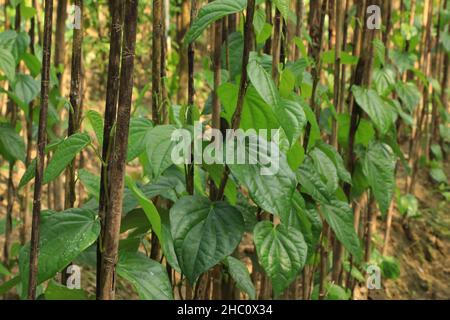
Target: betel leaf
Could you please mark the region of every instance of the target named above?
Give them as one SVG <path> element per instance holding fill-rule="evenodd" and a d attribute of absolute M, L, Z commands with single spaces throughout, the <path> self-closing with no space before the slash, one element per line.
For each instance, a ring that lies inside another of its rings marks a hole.
<path fill-rule="evenodd" d="M 379 39 L 375 39 L 373 42 L 373 44 L 375 56 L 382 65 L 384 65 L 385 64 L 386 48 L 383 42 Z"/>
<path fill-rule="evenodd" d="M 262 8 L 257 8 L 254 14 L 253 25 L 255 33 L 257 34 L 261 31 L 263 27 L 266 22 L 266 14 L 264 9 Z"/>
<path fill-rule="evenodd" d="M 274 113 L 272 108 L 262 99 L 254 87 L 250 87 L 247 91 L 244 100 L 244 105 L 242 113 L 241 125 L 240 127 L 245 130 L 257 129 L 277 129 L 280 127 L 277 119 Z M 236 105 L 234 105 L 233 112 L 234 112 Z"/>
<path fill-rule="evenodd" d="M 286 98 L 288 98 L 293 91 L 295 87 L 296 81 L 296 77 L 293 71 L 293 68 L 289 68 L 287 67 L 281 72 L 279 88 L 280 96 Z M 291 64 L 290 66 L 295 66 L 295 64 Z"/>
<path fill-rule="evenodd" d="M 353 211 L 347 203 L 335 200 L 331 200 L 328 204 L 324 204 L 321 206 L 322 212 L 326 220 L 338 239 L 349 252 L 359 261 L 362 257 L 362 253 L 359 240 L 354 227 Z"/>
<path fill-rule="evenodd" d="M 245 264 L 239 260 L 231 256 L 228 256 L 225 261 L 227 266 L 228 271 L 230 275 L 236 283 L 236 286 L 242 291 L 248 294 L 249 298 L 252 300 L 256 300 L 256 291 L 248 270 Z"/>
<path fill-rule="evenodd" d="M 27 20 L 31 18 L 35 15 L 36 15 L 37 11 L 35 8 L 28 6 L 27 7 L 25 3 L 21 3 L 20 10 L 21 18 L 25 20 Z"/>
<path fill-rule="evenodd" d="M 327 186 L 328 194 L 334 194 L 339 186 L 339 181 L 338 176 L 337 169 L 335 165 L 331 159 L 321 150 L 315 147 L 309 154 L 312 160 L 317 171 L 321 176 L 323 181 L 325 182 Z"/>
<path fill-rule="evenodd" d="M 93 196 L 95 199 L 99 200 L 100 188 L 100 177 L 90 172 L 85 169 L 79 169 L 78 172 L 78 177 L 79 179 L 86 189 L 89 195 Z"/>
<path fill-rule="evenodd" d="M 396 78 L 396 74 L 394 69 L 390 66 L 385 66 L 385 67 L 373 70 L 373 78 L 375 85 L 377 91 L 379 95 L 384 95 L 392 90 L 393 87 L 395 83 Z"/>
<path fill-rule="evenodd" d="M 128 162 L 133 160 L 145 151 L 145 144 L 144 139 L 148 131 L 153 127 L 153 123 L 149 120 L 144 118 L 132 118 L 130 122 L 130 131 L 129 133 L 127 159 Z"/>
<path fill-rule="evenodd" d="M 14 8 L 22 2 L 24 0 L 10 0 L 10 3 L 13 8 Z"/>
<path fill-rule="evenodd" d="M 173 238 L 171 233 L 170 212 L 166 211 L 161 211 L 162 231 L 162 235 L 165 241 L 161 243 L 162 250 L 167 261 L 174 270 L 181 274 L 182 272 L 180 267 L 178 261 L 175 251 Z"/>
<path fill-rule="evenodd" d="M 326 286 L 326 295 L 325 300 L 350 300 L 351 296 L 350 290 L 342 287 L 333 283 L 327 283 Z"/>
<path fill-rule="evenodd" d="M 143 186 L 139 185 L 138 186 L 142 191 L 146 198 L 151 199 L 160 196 L 165 199 L 175 202 L 178 200 L 180 194 L 185 193 L 184 176 L 180 177 L 172 176 L 161 176 L 159 179 L 152 183 Z M 132 191 L 125 187 L 124 191 L 123 212 L 127 213 L 135 208 L 139 205 L 139 201 L 135 196 Z"/>
<path fill-rule="evenodd" d="M 19 183 L 19 187 L 18 185 L 19 190 L 22 188 L 31 181 L 35 177 L 36 165 L 36 159 L 33 159 L 28 166 Z"/>
<path fill-rule="evenodd" d="M 305 155 L 304 149 L 299 140 L 297 143 L 296 143 L 288 150 L 286 155 L 288 163 L 293 171 L 296 171 L 303 161 L 304 161 Z"/>
<path fill-rule="evenodd" d="M 2 295 L 4 294 L 13 288 L 17 285 L 20 284 L 20 276 L 16 276 L 11 279 L 1 284 L 0 285 L 0 295 Z"/>
<path fill-rule="evenodd" d="M 94 211 L 83 209 L 70 209 L 62 212 L 44 214 L 41 218 L 38 267 L 37 283 L 39 284 L 51 278 L 58 272 L 64 268 L 82 252 L 96 241 L 100 232 L 100 221 Z M 19 258 L 19 265 L 23 294 L 28 289 L 29 260 L 30 246 L 28 242 L 22 249 Z"/>
<path fill-rule="evenodd" d="M 196 19 L 187 33 L 185 39 L 185 43 L 190 43 L 200 36 L 203 31 L 211 24 L 216 21 L 230 14 L 237 13 L 242 11 L 246 8 L 247 4 L 247 0 L 216 0 L 209 3 L 201 8 Z"/>
<path fill-rule="evenodd" d="M 316 145 L 316 147 L 320 149 L 323 152 L 332 160 L 335 165 L 337 169 L 337 173 L 340 179 L 345 182 L 351 184 L 352 182 L 351 176 L 349 172 L 347 170 L 344 164 L 343 158 L 342 157 L 334 147 L 322 141 L 319 141 Z"/>
<path fill-rule="evenodd" d="M 233 176 L 244 186 L 248 189 L 250 196 L 256 204 L 266 211 L 274 214 L 278 214 L 283 211 L 289 211 L 291 207 L 290 201 L 297 183 L 295 175 L 290 168 L 286 158 L 280 151 L 275 142 L 268 142 L 263 137 L 253 134 L 249 134 L 245 140 L 243 146 L 234 139 L 235 155 L 245 155 L 245 161 L 239 161 L 239 159 L 234 159 L 233 163 L 227 162 Z M 227 140 L 226 144 L 231 144 L 233 141 Z"/>
<path fill-rule="evenodd" d="M 31 74 L 33 78 L 37 77 L 41 72 L 42 65 L 41 64 L 40 60 L 34 55 L 30 53 L 26 52 L 24 52 L 21 57 L 22 59 L 25 63 Z"/>
<path fill-rule="evenodd" d="M 139 295 L 141 300 L 173 300 L 172 287 L 165 268 L 159 263 L 138 252 L 134 253 L 130 252 L 121 252 L 119 256 L 119 261 L 117 265 L 117 274 L 132 284 Z"/>
<path fill-rule="evenodd" d="M 392 112 L 380 97 L 377 92 L 372 89 L 367 89 L 353 85 L 352 90 L 353 94 L 357 103 L 369 116 L 382 135 L 387 133 L 392 124 Z"/>
<path fill-rule="evenodd" d="M 367 119 L 361 118 L 356 132 L 355 141 L 355 145 L 361 144 L 366 146 L 374 139 L 375 135 L 375 130 L 371 121 Z M 342 113 L 338 115 L 338 136 L 339 144 L 343 146 L 348 146 L 349 140 L 349 135 L 351 118 L 350 114 L 346 113 Z"/>
<path fill-rule="evenodd" d="M 151 225 L 147 218 L 143 209 L 139 208 L 138 209 L 134 209 L 128 212 L 123 214 L 121 221 L 120 230 L 120 234 L 128 231 L 132 231 L 138 234 L 144 234 L 151 230 Z"/>
<path fill-rule="evenodd" d="M 313 226 L 306 213 L 306 209 L 298 206 L 295 202 L 294 198 L 299 198 L 303 201 L 300 194 L 296 192 L 293 199 L 293 208 L 291 211 L 281 215 L 280 216 L 281 223 L 289 230 L 293 228 L 301 232 L 307 245 L 308 249 L 308 257 L 314 253 L 315 247 L 315 236 L 313 232 Z"/>
<path fill-rule="evenodd" d="M 0 264 L 0 276 L 9 276 L 13 274 L 1 263 Z"/>
<path fill-rule="evenodd" d="M 10 81 L 14 79 L 15 73 L 15 61 L 14 57 L 9 50 L 0 47 L 0 69 L 4 74 Z"/>
<path fill-rule="evenodd" d="M 353 56 L 351 53 L 342 51 L 340 55 L 340 59 L 342 64 L 347 65 L 355 65 L 358 63 L 359 59 L 357 56 Z M 324 64 L 334 64 L 335 62 L 335 51 L 334 49 L 332 50 L 326 51 L 322 54 L 321 58 Z"/>
<path fill-rule="evenodd" d="M 101 147 L 103 146 L 104 132 L 104 124 L 102 116 L 96 111 L 92 110 L 88 110 L 85 115 L 85 116 L 89 121 L 95 133 L 99 146 Z"/>
<path fill-rule="evenodd" d="M 0 47 L 10 51 L 10 52 L 14 58 L 14 62 L 13 66 L 15 67 L 19 62 L 21 55 L 26 51 L 29 46 L 30 40 L 29 34 L 25 31 L 17 32 L 13 30 L 8 30 L 0 33 Z"/>
<path fill-rule="evenodd" d="M 406 108 L 409 112 L 412 112 L 420 102 L 421 98 L 421 95 L 420 91 L 414 83 L 410 82 L 405 83 L 398 81 L 395 86 L 396 90 L 396 92 L 402 102 L 402 103 Z"/>
<path fill-rule="evenodd" d="M 375 198 L 379 206 L 380 210 L 383 214 L 386 213 L 389 208 L 395 187 L 395 171 L 396 159 L 391 147 L 383 143 L 376 141 L 370 143 L 364 158 L 363 170 L 369 184 L 372 189 Z"/>
<path fill-rule="evenodd" d="M 44 173 L 44 177 L 43 181 L 45 185 L 46 184 L 58 177 L 70 163 L 80 151 L 84 149 L 91 141 L 89 135 L 82 133 L 75 133 L 59 144 L 50 161 Z"/>
<path fill-rule="evenodd" d="M 28 104 L 36 98 L 40 91 L 40 83 L 29 75 L 23 74 L 17 74 L 12 84 L 13 89 L 16 97 L 26 104 Z"/>
<path fill-rule="evenodd" d="M 227 42 L 227 46 L 222 46 L 221 58 L 222 62 L 222 69 L 228 69 L 230 73 L 229 76 L 231 80 L 235 80 L 237 76 L 241 74 L 242 66 L 242 59 L 244 43 L 244 38 L 241 32 L 233 32 L 228 35 Z M 227 60 L 229 64 L 229 70 L 227 67 Z"/>
<path fill-rule="evenodd" d="M 163 242 L 161 226 L 161 219 L 157 210 L 155 206 L 152 201 L 147 198 L 143 192 L 139 189 L 131 178 L 127 175 L 126 180 L 127 186 L 138 200 L 148 219 L 151 225 L 153 230 L 160 241 Z"/>
<path fill-rule="evenodd" d="M 239 90 L 238 85 L 231 83 L 227 82 L 218 87 L 217 93 L 218 97 L 223 107 L 222 116 L 230 123 L 235 110 L 238 98 L 238 92 Z"/>
<path fill-rule="evenodd" d="M 69 289 L 68 287 L 53 280 L 51 280 L 48 285 L 45 291 L 44 295 L 46 300 L 87 300 L 89 299 L 87 294 L 84 290 L 80 289 Z"/>
<path fill-rule="evenodd" d="M 272 281 L 273 288 L 276 296 L 279 296 L 291 283 L 298 276 L 306 261 L 307 255 L 307 245 L 301 232 L 294 228 L 288 229 L 282 225 L 274 226 L 270 221 L 262 221 L 257 224 L 254 230 L 254 240 L 260 263 Z"/>
<path fill-rule="evenodd" d="M 145 137 L 146 145 L 146 149 L 147 155 L 152 172 L 154 178 L 156 179 L 167 169 L 173 164 L 171 156 L 172 150 L 176 143 L 175 141 L 172 141 L 172 134 L 176 129 L 176 127 L 171 125 L 161 125 L 155 127 L 147 132 Z"/>
<path fill-rule="evenodd" d="M 280 12 L 285 20 L 287 20 L 289 19 L 290 9 L 290 0 L 275 0 L 273 1 L 276 7 Z"/>
<path fill-rule="evenodd" d="M 251 52 L 247 69 L 248 75 L 251 82 L 265 102 L 270 106 L 274 107 L 280 104 L 280 97 L 274 82 L 271 75 L 265 70 L 259 57 L 256 52 Z"/>
<path fill-rule="evenodd" d="M 305 113 L 308 122 L 311 126 L 310 135 L 308 145 L 308 151 L 315 145 L 316 141 L 321 139 L 320 134 L 321 134 L 319 125 L 314 112 L 309 105 L 308 105 L 301 100 L 298 101 L 301 105 Z"/>
<path fill-rule="evenodd" d="M 303 163 L 297 171 L 297 178 L 301 186 L 301 192 L 305 193 L 311 196 L 312 198 L 320 203 L 328 203 L 333 198 L 333 194 L 330 193 L 328 188 L 317 171 L 311 159 L 312 158 L 307 157 Z"/>
<path fill-rule="evenodd" d="M 9 161 L 14 161 L 19 160 L 23 162 L 25 161 L 25 144 L 22 138 L 14 129 L 10 124 L 0 123 L 0 155 Z"/>
<path fill-rule="evenodd" d="M 303 128 L 306 124 L 306 116 L 304 111 L 300 104 L 295 101 L 283 98 L 281 98 L 279 93 L 271 76 L 264 67 L 261 58 L 253 51 L 250 56 L 249 63 L 247 67 L 248 74 L 251 81 L 256 90 L 264 101 L 270 106 L 271 106 L 274 114 L 289 140 L 290 145 L 294 144 L 300 135 Z"/>
<path fill-rule="evenodd" d="M 245 130 L 256 129 L 254 130 L 263 129 L 279 129 L 279 124 L 272 109 L 260 96 L 253 86 L 248 88 L 245 96 L 240 127 Z M 225 83 L 218 88 L 218 96 L 224 108 L 222 116 L 230 123 L 236 107 L 238 92 L 238 85 L 230 83 Z"/>
<path fill-rule="evenodd" d="M 207 271 L 232 253 L 240 242 L 244 231 L 244 221 L 242 215 L 239 210 L 225 202 L 212 202 L 207 198 L 199 196 L 185 196 L 176 202 L 170 211 L 171 231 L 174 243 L 175 250 L 181 269 L 192 285 L 202 273 Z"/>
<path fill-rule="evenodd" d="M 447 53 L 449 53 L 450 51 L 450 29 L 447 25 L 447 27 L 442 34 L 441 38 L 441 42 Z M 448 14 L 447 15 L 448 17 Z"/>
<path fill-rule="evenodd" d="M 274 112 L 285 133 L 288 138 L 289 142 L 291 146 L 295 144 L 300 136 L 307 122 L 306 116 L 304 111 L 301 105 L 295 101 L 287 99 L 281 99 L 281 104 L 275 107 Z"/>
<path fill-rule="evenodd" d="M 258 45 L 261 44 L 265 43 L 270 37 L 272 34 L 272 29 L 273 29 L 272 25 L 268 23 L 264 23 L 262 30 L 258 33 L 256 37 L 256 41 Z"/>
<path fill-rule="evenodd" d="M 393 257 L 385 256 L 387 257 L 383 257 L 383 261 L 381 263 L 380 267 L 383 278 L 387 279 L 391 279 L 394 280 L 400 277 L 401 269 L 400 263 Z"/>

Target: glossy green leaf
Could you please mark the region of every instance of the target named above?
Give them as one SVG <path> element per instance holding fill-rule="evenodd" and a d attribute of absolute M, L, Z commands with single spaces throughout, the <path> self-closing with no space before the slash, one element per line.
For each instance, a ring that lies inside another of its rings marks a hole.
<path fill-rule="evenodd" d="M 276 7 L 280 12 L 285 20 L 287 20 L 289 19 L 290 9 L 290 0 L 273 0 L 274 3 Z"/>
<path fill-rule="evenodd" d="M 247 91 L 244 101 L 244 105 L 242 114 L 241 125 L 240 127 L 245 130 L 256 129 L 254 130 L 263 129 L 278 129 L 279 125 L 278 121 L 271 107 L 266 103 L 261 98 L 257 92 L 254 87 L 250 87 Z M 235 111 L 236 105 L 235 103 L 233 107 L 233 112 Z"/>
<path fill-rule="evenodd" d="M 2 295 L 4 294 L 19 284 L 21 279 L 20 276 L 16 276 L 11 279 L 1 284 L 0 285 L 0 295 Z"/>
<path fill-rule="evenodd" d="M 279 150 L 277 145 L 273 142 L 267 142 L 261 136 L 251 135 L 246 140 L 244 148 L 236 146 L 235 154 L 245 155 L 245 162 L 240 165 L 238 160 L 232 164 L 228 163 L 231 172 L 241 184 L 247 188 L 253 201 L 266 211 L 274 214 L 278 214 L 283 211 L 289 211 L 291 207 L 290 201 L 297 183 L 295 175 L 290 168 L 285 156 Z"/>
<path fill-rule="evenodd" d="M 391 88 L 395 85 L 396 78 L 396 74 L 392 67 L 388 66 L 379 69 L 375 69 L 373 72 L 373 78 L 375 85 L 378 94 L 383 95 L 391 90 L 387 90 Z"/>
<path fill-rule="evenodd" d="M 83 209 L 70 209 L 65 211 L 56 213 L 47 213 L 41 217 L 37 283 L 39 284 L 51 278 L 58 272 L 64 268 L 82 252 L 96 241 L 100 232 L 100 221 L 94 211 Z M 26 292 L 28 287 L 29 259 L 30 245 L 26 244 L 22 249 L 20 253 L 19 260 L 20 272 L 23 292 Z"/>
<path fill-rule="evenodd" d="M 14 57 L 9 50 L 8 50 L 4 48 L 0 47 L 0 69 L 4 74 L 10 81 L 14 79 L 15 73 L 15 61 Z"/>
<path fill-rule="evenodd" d="M 300 104 L 295 101 L 290 100 L 286 99 L 281 99 L 281 104 L 275 107 L 274 112 L 285 133 L 288 138 L 290 145 L 294 145 L 299 138 L 307 122 L 306 116 L 304 111 Z"/>
<path fill-rule="evenodd" d="M 13 274 L 1 263 L 0 264 L 0 276 L 9 276 Z"/>
<path fill-rule="evenodd" d="M 117 274 L 122 278 L 130 282 L 138 293 L 141 300 L 173 300 L 172 288 L 165 267 L 141 253 L 121 252 L 119 256 L 119 261 L 117 265 Z"/>
<path fill-rule="evenodd" d="M 321 206 L 321 210 L 326 220 L 338 239 L 349 252 L 359 261 L 362 259 L 362 252 L 357 234 L 356 234 L 354 226 L 353 212 L 351 208 L 347 203 L 335 200 L 331 200 L 328 204 L 324 204 Z"/>
<path fill-rule="evenodd" d="M 26 104 L 28 104 L 35 99 L 38 95 L 40 91 L 40 83 L 29 75 L 23 74 L 17 74 L 12 84 L 15 95 L 22 101 Z"/>
<path fill-rule="evenodd" d="M 88 110 L 85 115 L 85 116 L 89 121 L 94 131 L 100 148 L 104 147 L 103 146 L 104 132 L 104 126 L 103 117 L 96 111 L 92 110 Z"/>
<path fill-rule="evenodd" d="M 288 229 L 282 225 L 274 226 L 270 221 L 262 221 L 255 226 L 254 233 L 254 240 L 260 263 L 272 281 L 273 288 L 276 296 L 279 296 L 296 278 L 305 264 L 307 256 L 307 245 L 300 231 L 293 229 Z"/>
<path fill-rule="evenodd" d="M 251 279 L 249 272 L 245 264 L 239 260 L 231 256 L 230 256 L 225 259 L 228 271 L 235 282 L 237 287 L 242 291 L 248 294 L 249 298 L 252 300 L 256 300 L 256 291 Z"/>
<path fill-rule="evenodd" d="M 37 11 L 35 8 L 27 6 L 26 5 L 25 3 L 22 3 L 20 7 L 21 17 L 21 19 L 27 20 L 32 18 L 32 17 L 36 15 Z"/>
<path fill-rule="evenodd" d="M 77 155 L 80 152 L 91 142 L 89 135 L 82 133 L 76 133 L 69 137 L 60 144 L 59 144 L 50 161 L 44 173 L 43 183 L 46 184 L 58 177 Z"/>
<path fill-rule="evenodd" d="M 162 236 L 164 240 L 161 244 L 162 250 L 167 261 L 174 270 L 181 274 L 182 272 L 178 260 L 175 250 L 173 238 L 171 233 L 170 212 L 166 211 L 161 212 L 162 230 Z"/>
<path fill-rule="evenodd" d="M 281 214 L 280 217 L 281 222 L 288 230 L 295 229 L 301 232 L 303 236 L 308 248 L 308 252 L 307 256 L 313 255 L 315 250 L 316 238 L 313 228 L 313 224 L 310 220 L 307 213 L 306 208 L 303 208 L 296 203 L 295 203 L 299 198 L 303 201 L 300 194 L 296 192 L 293 198 L 293 209 L 289 212 Z"/>
<path fill-rule="evenodd" d="M 382 135 L 387 133 L 392 124 L 392 112 L 384 102 L 374 90 L 362 88 L 357 86 L 353 86 L 352 89 L 353 94 L 357 103 L 369 116 Z"/>
<path fill-rule="evenodd" d="M 202 273 L 207 271 L 232 253 L 240 242 L 244 231 L 244 221 L 242 215 L 239 210 L 225 202 L 212 202 L 207 198 L 199 196 L 185 196 L 175 203 L 170 212 L 171 231 L 174 242 L 175 251 L 178 259 L 179 264 L 183 272 L 189 280 L 192 285 Z"/>
<path fill-rule="evenodd" d="M 161 125 L 155 127 L 148 132 L 145 137 L 146 145 L 146 150 L 149 162 L 153 175 L 155 179 L 159 177 L 163 172 L 173 164 L 171 156 L 172 150 L 176 143 L 176 142 L 171 140 L 172 134 L 176 127 L 169 125 Z"/>
<path fill-rule="evenodd" d="M 383 278 L 395 280 L 399 278 L 401 273 L 400 264 L 394 257 L 383 257 L 383 260 L 380 266 Z"/>
<path fill-rule="evenodd" d="M 421 94 L 420 91 L 415 84 L 411 82 L 405 83 L 398 81 L 395 86 L 396 90 L 396 92 L 403 104 L 409 112 L 413 111 L 420 102 L 421 98 Z"/>
<path fill-rule="evenodd" d="M 81 169 L 79 170 L 78 171 L 78 177 L 79 179 L 86 189 L 89 195 L 93 196 L 94 198 L 98 200 L 99 199 L 100 189 L 100 177 L 85 169 Z"/>
<path fill-rule="evenodd" d="M 274 82 L 271 75 L 264 68 L 259 57 L 256 52 L 251 52 L 249 62 L 247 68 L 248 75 L 251 82 L 265 102 L 273 108 L 280 105 L 280 97 Z"/>
<path fill-rule="evenodd" d="M 305 193 L 311 196 L 312 198 L 320 203 L 328 203 L 333 198 L 333 194 L 330 193 L 327 186 L 314 166 L 314 165 L 310 158 L 306 158 L 304 162 L 297 171 L 297 178 L 301 186 L 301 192 Z"/>
<path fill-rule="evenodd" d="M 322 141 L 319 141 L 316 146 L 330 158 L 333 162 L 336 167 L 339 178 L 343 181 L 350 184 L 352 183 L 352 181 L 350 173 L 348 172 L 346 168 L 342 157 L 338 152 L 333 146 L 329 145 Z"/>
<path fill-rule="evenodd" d="M 19 190 L 22 188 L 31 181 L 35 177 L 36 163 L 36 159 L 33 159 L 27 168 L 20 181 L 18 186 Z"/>
<path fill-rule="evenodd" d="M 14 58 L 14 62 L 12 66 L 15 67 L 19 62 L 21 55 L 29 48 L 30 38 L 27 32 L 23 31 L 19 32 L 12 30 L 8 30 L 0 33 L 0 48 L 6 49 L 11 53 Z"/>
<path fill-rule="evenodd" d="M 325 300 L 341 300 L 345 301 L 346 300 L 350 300 L 351 296 L 351 294 L 349 290 L 344 289 L 344 288 L 333 283 L 327 283 L 326 286 L 326 295 Z"/>
<path fill-rule="evenodd" d="M 216 0 L 209 3 L 200 9 L 197 17 L 191 27 L 188 31 L 185 38 L 185 43 L 190 43 L 200 36 L 203 31 L 210 25 L 214 22 L 230 14 L 237 13 L 242 11 L 246 8 L 247 4 L 247 0 Z"/>
<path fill-rule="evenodd" d="M 161 219 L 159 214 L 155 206 L 152 201 L 147 198 L 143 192 L 139 189 L 131 178 L 127 175 L 126 180 L 127 186 L 138 200 L 152 226 L 152 230 L 153 230 L 160 241 L 163 242 L 161 226 Z"/>
<path fill-rule="evenodd" d="M 145 151 L 145 136 L 153 126 L 153 124 L 150 120 L 143 118 L 132 118 L 130 122 L 130 129 L 128 143 L 127 162 L 134 160 L 137 157 Z"/>
<path fill-rule="evenodd" d="M 315 148 L 310 152 L 310 156 L 318 173 L 321 175 L 322 180 L 326 183 L 327 187 L 328 194 L 334 194 L 339 186 L 339 181 L 338 176 L 337 169 L 335 165 L 331 159 L 321 150 L 317 148 Z"/>
<path fill-rule="evenodd" d="M 45 291 L 44 295 L 46 300 L 87 300 L 89 299 L 87 294 L 84 290 L 80 289 L 70 289 L 63 285 L 53 280 L 51 280 L 48 285 Z"/>
<path fill-rule="evenodd" d="M 24 53 L 23 53 L 21 57 L 22 59 L 25 63 L 31 74 L 33 78 L 37 77 L 41 72 L 42 65 L 38 58 L 34 55 L 30 53 L 26 52 Z"/>
<path fill-rule="evenodd" d="M 19 160 L 23 162 L 25 161 L 25 144 L 21 136 L 8 124 L 0 123 L 0 155 L 5 159 L 9 161 L 14 161 Z"/>
<path fill-rule="evenodd" d="M 395 171 L 396 159 L 391 148 L 386 144 L 374 141 L 369 146 L 364 158 L 363 170 L 368 182 L 371 187 L 381 212 L 386 213 L 389 208 L 391 200 L 393 196 L 395 187 Z"/>

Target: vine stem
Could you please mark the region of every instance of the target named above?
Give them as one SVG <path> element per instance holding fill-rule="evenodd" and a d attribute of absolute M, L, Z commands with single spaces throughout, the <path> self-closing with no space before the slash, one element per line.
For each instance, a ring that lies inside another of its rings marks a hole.
<path fill-rule="evenodd" d="M 101 231 L 97 245 L 97 281 L 96 285 L 97 289 L 97 299 L 100 295 L 100 280 L 102 272 L 101 267 L 101 261 L 103 249 L 102 242 L 104 231 L 105 214 L 109 200 L 108 167 L 110 160 L 110 154 L 112 147 L 112 135 L 117 113 L 117 106 L 120 66 L 122 40 L 123 18 L 123 1 L 119 0 L 110 1 L 110 11 L 111 15 L 110 30 L 110 46 L 108 72 L 106 99 L 103 134 L 102 159 L 101 178 L 99 202 L 99 215 L 102 226 Z"/>
<path fill-rule="evenodd" d="M 41 105 L 40 109 L 38 133 L 37 152 L 34 190 L 33 205 L 32 228 L 31 236 L 29 274 L 28 291 L 28 299 L 35 300 L 36 296 L 39 246 L 40 226 L 41 200 L 42 182 L 44 166 L 46 140 L 47 118 L 48 111 L 50 75 L 52 32 L 53 0 L 45 0 L 45 14 L 42 64 L 41 85 Z"/>
<path fill-rule="evenodd" d="M 252 47 L 253 35 L 253 21 L 255 9 L 255 0 L 249 0 L 247 6 L 247 13 L 244 30 L 244 47 L 242 69 L 241 79 L 237 102 L 236 109 L 232 117 L 231 124 L 232 129 L 235 130 L 239 129 L 244 103 L 244 99 L 247 89 L 249 80 L 248 79 L 247 66 L 249 61 L 250 51 Z M 217 194 L 216 199 L 220 201 L 223 197 L 230 172 L 228 166 L 226 166 Z"/>
<path fill-rule="evenodd" d="M 117 127 L 114 138 L 114 146 L 112 156 L 113 160 L 108 167 L 108 174 L 111 184 L 115 186 L 110 191 L 110 202 L 105 213 L 104 234 L 103 244 L 104 248 L 101 261 L 100 293 L 98 298 L 102 300 L 114 300 L 115 295 L 116 266 L 118 259 L 118 254 L 119 238 L 123 197 L 122 197 L 124 186 L 125 165 L 127 153 L 129 128 L 131 112 L 134 64 L 136 40 L 137 16 L 138 0 L 127 0 L 125 3 L 125 19 L 127 22 L 124 27 L 124 34 L 122 48 L 122 58 L 119 89 L 119 98 L 117 112 Z"/>

